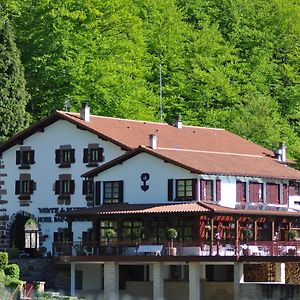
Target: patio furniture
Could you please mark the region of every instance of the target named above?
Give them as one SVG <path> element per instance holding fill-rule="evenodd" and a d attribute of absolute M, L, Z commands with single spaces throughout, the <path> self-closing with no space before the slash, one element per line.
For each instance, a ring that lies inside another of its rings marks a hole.
<path fill-rule="evenodd" d="M 150 254 L 148 255 L 154 254 L 156 256 L 161 256 L 161 252 L 163 248 L 163 245 L 139 245 L 138 249 L 137 250 L 137 254 L 143 254 L 145 255 Z"/>

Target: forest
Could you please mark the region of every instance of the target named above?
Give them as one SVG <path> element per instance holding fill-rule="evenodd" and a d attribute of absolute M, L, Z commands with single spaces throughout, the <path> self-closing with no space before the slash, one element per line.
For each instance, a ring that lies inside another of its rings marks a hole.
<path fill-rule="evenodd" d="M 172 123 L 176 115 L 181 114 L 184 124 L 224 128 L 273 150 L 282 142 L 286 142 L 289 158 L 300 161 L 300 1 L 293 0 L 122 0 L 0 0 L 0 141 L 4 140 L 55 110 L 64 110 L 66 101 L 71 103 L 70 111 L 79 111 L 82 101 L 88 101 L 93 114 L 112 116 L 124 118 L 160 121 Z M 160 65 L 162 78 L 162 115 L 160 111 Z"/>

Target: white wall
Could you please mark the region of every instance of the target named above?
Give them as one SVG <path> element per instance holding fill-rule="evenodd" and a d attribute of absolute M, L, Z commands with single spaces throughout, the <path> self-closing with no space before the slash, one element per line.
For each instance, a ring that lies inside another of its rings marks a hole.
<path fill-rule="evenodd" d="M 86 200 L 82 193 L 82 174 L 92 169 L 83 162 L 83 149 L 88 147 L 88 143 L 99 143 L 99 146 L 104 148 L 105 163 L 110 160 L 125 153 L 117 146 L 107 141 L 103 141 L 93 134 L 88 131 L 80 130 L 74 125 L 66 121 L 60 120 L 45 128 L 44 132 L 38 132 L 24 140 L 23 146 L 31 146 L 35 154 L 35 164 L 30 165 L 30 169 L 20 169 L 16 162 L 16 151 L 20 149 L 20 145 L 14 146 L 7 150 L 3 154 L 3 162 L 5 166 L 3 173 L 7 173 L 7 177 L 3 177 L 5 183 L 3 188 L 7 190 L 7 194 L 1 197 L 9 202 L 1 207 L 8 209 L 6 214 L 11 215 L 19 211 L 25 211 L 33 214 L 36 218 L 41 217 L 49 217 L 54 218 L 54 213 L 50 213 L 40 214 L 38 208 L 54 208 L 65 209 L 75 207 L 86 207 Z M 72 179 L 75 180 L 75 194 L 71 196 L 71 205 L 58 205 L 57 201 L 58 195 L 55 195 L 53 188 L 54 182 L 59 179 L 59 174 L 72 174 Z M 19 202 L 18 195 L 15 195 L 15 181 L 18 180 L 21 173 L 27 173 L 31 174 L 31 179 L 36 182 L 37 188 L 31 196 L 30 207 L 20 207 Z M 66 145 L 69 144 L 75 149 L 75 163 L 69 168 L 60 168 L 55 162 L 55 151 L 61 145 Z M 59 227 L 67 227 L 66 222 L 54 222 L 50 223 L 40 223 L 42 229 L 42 233 L 50 236 L 44 244 L 50 251 L 51 247 L 53 233 Z M 74 239 L 81 235 L 83 229 L 92 226 L 81 222 L 73 223 L 74 233 Z"/>

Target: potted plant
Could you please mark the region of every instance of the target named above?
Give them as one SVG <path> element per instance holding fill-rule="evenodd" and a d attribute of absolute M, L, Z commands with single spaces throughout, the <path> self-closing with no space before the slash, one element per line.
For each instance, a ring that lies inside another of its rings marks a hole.
<path fill-rule="evenodd" d="M 170 255 L 176 256 L 177 252 L 176 246 L 175 248 L 174 246 L 174 238 L 175 240 L 178 236 L 178 231 L 174 228 L 168 228 L 167 233 L 168 238 L 170 241 Z"/>
<path fill-rule="evenodd" d="M 107 253 L 108 254 L 112 254 L 112 248 L 109 244 L 110 239 L 115 238 L 117 237 L 117 233 L 115 229 L 111 228 L 108 228 L 104 230 L 104 236 L 106 237 Z"/>
<path fill-rule="evenodd" d="M 291 230 L 288 231 L 288 239 L 291 241 L 295 240 L 297 235 L 297 234 L 296 230 L 291 229 Z"/>
<path fill-rule="evenodd" d="M 244 229 L 242 233 L 243 233 L 243 238 L 245 241 L 247 245 L 247 247 L 243 249 L 243 253 L 244 255 L 248 255 L 250 254 L 249 252 L 248 243 L 247 243 L 252 237 L 253 233 L 251 229 L 247 228 L 245 229 Z"/>

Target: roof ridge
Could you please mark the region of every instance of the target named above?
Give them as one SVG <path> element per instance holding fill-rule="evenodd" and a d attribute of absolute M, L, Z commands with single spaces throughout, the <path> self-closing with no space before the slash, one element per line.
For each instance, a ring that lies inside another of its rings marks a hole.
<path fill-rule="evenodd" d="M 90 116 L 92 117 L 117 120 L 123 121 L 127 121 L 141 123 L 146 123 L 158 125 L 168 126 L 176 128 L 175 126 L 167 123 L 164 123 L 156 121 L 142 120 L 130 119 L 115 117 L 108 116 L 96 115 L 91 114 Z M 196 128 L 201 129 L 216 130 L 225 131 L 227 130 L 223 128 L 211 127 L 200 126 L 192 125 L 184 125 L 183 123 L 182 127 L 187 128 Z M 81 113 L 73 112 L 57 111 L 57 112 L 68 115 L 74 116 L 79 116 L 80 114 Z"/>

